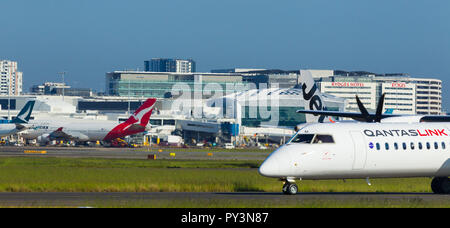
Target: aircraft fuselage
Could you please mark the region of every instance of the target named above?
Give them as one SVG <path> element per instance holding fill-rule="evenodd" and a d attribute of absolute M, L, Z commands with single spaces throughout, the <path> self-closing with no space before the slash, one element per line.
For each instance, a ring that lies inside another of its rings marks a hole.
<path fill-rule="evenodd" d="M 421 177 L 450 176 L 450 124 L 440 123 L 395 124 L 371 123 L 342 123 L 328 124 L 311 124 L 299 130 L 290 142 L 273 152 L 260 167 L 260 173 L 265 176 L 286 179 L 334 179 L 371 178 Z M 296 142 L 296 138 L 302 135 L 306 136 L 306 141 Z M 323 137 L 324 141 L 312 139 L 308 141 L 309 137 L 319 137 Z"/>

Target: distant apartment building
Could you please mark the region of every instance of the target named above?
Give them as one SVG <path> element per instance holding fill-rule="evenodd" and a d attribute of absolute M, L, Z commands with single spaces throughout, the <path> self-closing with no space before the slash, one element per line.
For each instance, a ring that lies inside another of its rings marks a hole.
<path fill-rule="evenodd" d="M 174 59 L 156 58 L 154 58 L 149 61 L 144 61 L 144 67 L 146 72 L 176 72 L 176 63 Z"/>
<path fill-rule="evenodd" d="M 22 92 L 23 80 L 22 82 L 23 73 L 18 71 L 18 66 L 17 62 L 13 61 L 5 60 L 0 60 L 0 95 L 20 95 Z"/>
<path fill-rule="evenodd" d="M 157 58 L 156 58 L 154 58 L 148 61 L 144 61 L 144 68 L 146 72 L 166 72 L 187 73 L 191 73 L 196 72 L 196 62 L 191 59 L 186 60 L 180 59 Z"/>
<path fill-rule="evenodd" d="M 176 72 L 179 73 L 191 73 L 196 72 L 196 66 L 194 61 L 192 60 L 176 60 Z"/>

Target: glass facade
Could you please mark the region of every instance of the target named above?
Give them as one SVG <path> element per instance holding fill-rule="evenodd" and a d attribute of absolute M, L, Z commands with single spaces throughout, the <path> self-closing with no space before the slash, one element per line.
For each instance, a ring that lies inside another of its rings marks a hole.
<path fill-rule="evenodd" d="M 207 83 L 197 83 L 193 81 L 182 80 L 176 81 L 164 81 L 142 80 L 116 80 L 110 82 L 110 88 L 115 91 L 110 93 L 112 95 L 126 97 L 144 97 L 165 98 L 169 98 L 173 96 L 172 92 L 176 92 L 182 94 L 181 89 L 188 88 L 191 93 L 196 92 L 201 92 L 204 94 L 208 94 L 211 96 L 217 93 L 220 93 L 224 95 L 230 94 L 236 92 L 234 85 L 241 85 L 245 87 L 247 83 L 237 83 L 215 82 L 207 82 L 216 84 L 216 86 L 207 86 L 206 87 Z"/>
<path fill-rule="evenodd" d="M 5 99 L 0 99 L 0 103 L 1 109 L 6 110 L 16 110 L 16 100 L 14 99 L 9 99 L 11 100 Z M 10 108 L 8 108 L 9 106 L 10 103 Z"/>
<path fill-rule="evenodd" d="M 304 107 L 279 107 L 279 119 L 278 126 L 289 127 L 294 127 L 302 123 L 306 123 L 306 118 L 305 114 L 296 113 L 297 110 L 304 110 Z M 271 121 L 271 118 L 262 118 L 259 111 L 258 111 L 257 118 L 250 118 L 248 114 L 250 112 L 250 108 L 255 109 L 253 110 L 258 110 L 258 108 L 247 106 L 242 107 L 242 125 L 248 127 L 259 127 L 265 122 Z M 325 110 L 332 111 L 339 111 L 339 107 L 330 107 Z M 272 107 L 268 107 L 267 110 L 269 113 Z"/>
<path fill-rule="evenodd" d="M 133 97 L 150 97 L 163 98 L 166 96 L 168 96 L 174 86 L 177 82 L 163 81 L 133 81 L 121 80 L 117 82 L 118 84 L 118 96 Z"/>
<path fill-rule="evenodd" d="M 144 101 L 144 100 L 140 102 L 133 101 L 129 102 L 125 101 L 81 101 L 78 102 L 78 110 L 83 111 L 89 110 L 110 111 L 126 111 L 130 108 L 132 111 L 136 110 L 141 106 Z"/>

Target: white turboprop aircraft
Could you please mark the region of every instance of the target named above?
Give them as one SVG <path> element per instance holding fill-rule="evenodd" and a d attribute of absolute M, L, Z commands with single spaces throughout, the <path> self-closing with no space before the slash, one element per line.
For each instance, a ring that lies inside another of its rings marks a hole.
<path fill-rule="evenodd" d="M 152 98 L 145 101 L 128 120 L 120 124 L 115 121 L 82 120 L 68 119 L 36 120 L 30 122 L 27 130 L 22 133 L 22 137 L 29 140 L 36 139 L 41 143 L 46 143 L 55 140 L 67 140 L 80 142 L 95 141 L 102 141 L 107 142 L 119 138 L 143 132 L 145 131 L 157 99 Z"/>
<path fill-rule="evenodd" d="M 297 179 L 303 180 L 369 178 L 431 177 L 435 177 L 432 182 L 431 186 L 434 193 L 441 193 L 450 194 L 450 182 L 448 176 L 450 176 L 450 123 L 332 123 L 309 124 L 298 131 L 288 143 L 279 148 L 266 159 L 259 169 L 260 174 L 264 176 L 279 178 L 286 182 L 282 192 L 289 194 L 296 194 L 299 188 L 294 184 Z"/>
<path fill-rule="evenodd" d="M 299 187 L 295 184 L 295 180 L 344 179 L 354 179 L 365 178 L 369 183 L 369 178 L 434 177 L 431 183 L 431 188 L 434 193 L 441 194 L 450 194 L 450 131 L 450 116 L 406 116 L 387 114 L 382 114 L 384 94 L 380 100 L 375 114 L 370 114 L 365 108 L 360 99 L 356 97 L 361 113 L 330 112 L 317 108 L 313 110 L 299 110 L 298 113 L 312 114 L 316 116 L 332 116 L 352 118 L 361 122 L 312 123 L 299 125 L 297 133 L 285 144 L 272 153 L 263 163 L 259 169 L 260 174 L 267 177 L 278 178 L 285 183 L 282 189 L 284 194 L 296 194 Z M 309 97 L 318 96 L 310 107 L 317 107 L 321 104 L 320 93 L 315 94 L 311 86 L 303 84 L 304 95 L 308 89 L 312 93 Z"/>

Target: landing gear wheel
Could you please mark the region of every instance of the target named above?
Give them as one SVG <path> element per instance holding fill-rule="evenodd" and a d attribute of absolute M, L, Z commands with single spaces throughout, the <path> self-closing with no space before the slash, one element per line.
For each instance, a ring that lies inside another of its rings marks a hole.
<path fill-rule="evenodd" d="M 440 184 L 440 178 L 433 178 L 432 182 L 431 183 L 431 188 L 433 193 L 437 194 L 441 194 L 439 186 Z"/>
<path fill-rule="evenodd" d="M 298 186 L 295 184 L 290 184 L 288 188 L 288 191 L 287 191 L 289 195 L 293 195 L 297 194 L 298 190 Z"/>
<path fill-rule="evenodd" d="M 444 178 L 441 183 L 440 190 L 441 188 L 441 194 L 450 194 L 450 179 L 448 178 Z"/>
<path fill-rule="evenodd" d="M 284 194 L 288 194 L 288 190 L 290 183 L 285 183 L 283 186 L 282 191 Z"/>
<path fill-rule="evenodd" d="M 296 184 L 292 183 L 289 183 L 289 182 L 284 184 L 282 190 L 284 194 L 289 195 L 293 195 L 297 194 L 298 190 L 298 186 Z"/>
<path fill-rule="evenodd" d="M 431 186 L 433 193 L 438 194 L 450 194 L 450 179 L 447 177 L 436 177 L 432 180 L 431 185 Z"/>

